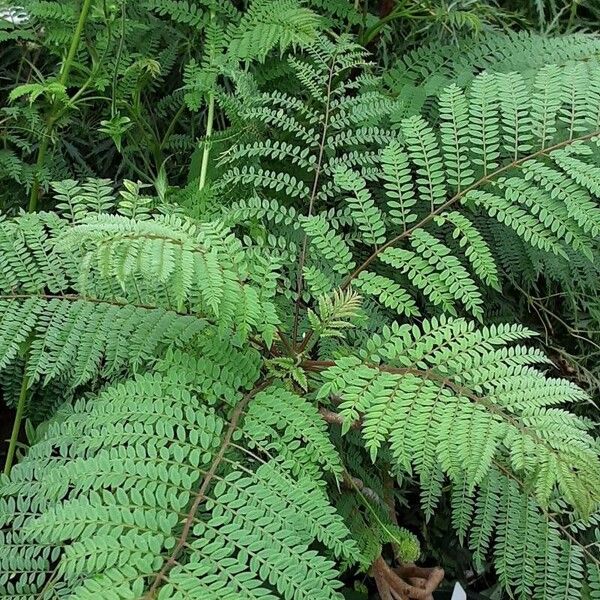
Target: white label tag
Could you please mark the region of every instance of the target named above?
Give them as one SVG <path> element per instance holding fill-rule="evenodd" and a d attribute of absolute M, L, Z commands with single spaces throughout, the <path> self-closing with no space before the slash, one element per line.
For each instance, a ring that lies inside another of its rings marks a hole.
<path fill-rule="evenodd" d="M 455 585 L 451 599 L 452 600 L 467 600 L 467 596 L 461 585 L 457 582 L 456 581 Z"/>

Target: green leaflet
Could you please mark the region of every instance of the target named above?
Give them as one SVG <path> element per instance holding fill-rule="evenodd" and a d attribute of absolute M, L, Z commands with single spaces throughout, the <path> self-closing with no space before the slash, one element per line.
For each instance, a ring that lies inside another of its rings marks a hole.
<path fill-rule="evenodd" d="M 5 117 L 50 141 L 48 159 L 63 180 L 52 183 L 56 211 L 25 215 L 11 209 L 0 217 L 0 383 L 11 404 L 22 398 L 26 416 L 53 414 L 36 429 L 28 425 L 28 448 L 18 448 L 15 466 L 0 486 L 0 596 L 32 598 L 47 592 L 77 598 L 141 598 L 151 590 L 159 598 L 341 599 L 343 585 L 378 560 L 413 561 L 420 555 L 416 536 L 391 521 L 418 486 L 421 506 L 412 512 L 429 520 L 443 507 L 478 570 L 493 571 L 514 598 L 586 598 L 597 593 L 597 562 L 592 555 L 600 496 L 600 466 L 593 422 L 572 407 L 589 399 L 571 380 L 554 378 L 543 348 L 525 345 L 535 332 L 519 325 L 499 324 L 500 288 L 536 282 L 510 304 L 537 302 L 549 283 L 580 280 L 595 290 L 600 174 L 597 160 L 600 92 L 597 44 L 589 37 L 485 36 L 471 42 L 461 65 L 449 48 L 441 64 L 430 47 L 406 56 L 401 88 L 389 95 L 351 34 L 330 36 L 307 2 L 254 0 L 242 14 L 232 4 L 151 0 L 137 16 L 114 13 L 110 39 L 100 37 L 102 8 L 95 7 L 86 31 L 86 47 L 106 51 L 112 71 L 100 73 L 84 100 L 113 96 L 98 132 L 115 145 L 124 188 L 115 194 L 108 179 L 72 179 L 88 171 L 75 146 L 64 146 L 24 98 L 69 108 L 59 120 L 65 134 L 75 120 L 70 101 L 83 111 L 76 88 L 37 83 L 17 91 Z M 7 138 L 0 163 L 21 188 L 32 184 L 33 172 L 14 150 L 29 140 Z M 33 9 L 65 24 L 49 43 L 62 50 L 78 12 L 54 2 Z M 149 112 L 122 114 L 131 97 L 142 103 L 163 87 L 171 91 Z M 189 154 L 208 159 L 197 179 L 178 189 Z M 521 54 L 538 49 L 556 60 L 523 67 Z M 332 3 L 327 13 L 359 24 L 351 8 Z M 131 132 L 143 133 L 141 169 L 133 152 Z M 139 53 L 138 36 L 145 36 L 161 56 Z M 124 40 L 122 61 L 111 52 L 112 36 Z M 122 178 L 128 172 L 151 174 L 147 183 Z M 276 60 L 277 52 L 299 48 L 289 60 Z M 83 48 L 76 80 L 87 73 Z M 42 167 L 35 175 L 44 188 L 49 176 Z"/>
<path fill-rule="evenodd" d="M 149 374 L 105 389 L 99 396 L 76 404 L 52 422 L 30 453 L 14 470 L 10 482 L 4 480 L 0 502 L 4 523 L 20 522 L 18 529 L 2 537 L 3 574 L 21 570 L 24 574 L 16 581 L 9 575 L 0 576 L 1 591 L 43 588 L 50 559 L 58 562 L 55 585 L 87 598 L 104 580 L 128 596 L 143 594 L 152 576 L 173 549 L 193 495 L 221 444 L 225 421 L 182 381 L 183 364 L 160 374 Z M 309 474 L 292 474 L 296 451 L 290 442 L 298 433 L 297 419 L 284 426 L 276 420 L 290 448 L 249 470 L 243 464 L 255 454 L 238 455 L 234 449 L 204 500 L 203 519 L 194 521 L 185 560 L 181 557 L 160 592 L 160 597 L 176 597 L 186 593 L 205 593 L 214 598 L 243 593 L 251 597 L 275 597 L 266 592 L 273 584 L 283 598 L 340 598 L 333 563 L 307 547 L 316 539 L 338 555 L 353 561 L 358 551 L 343 521 L 330 504 L 321 484 Z M 261 411 L 277 405 L 283 390 L 265 389 L 242 431 L 261 452 L 263 447 Z M 312 447 L 317 464 L 339 464 L 335 449 L 326 445 L 325 425 L 316 413 L 297 406 L 313 423 L 313 433 L 305 433 L 312 442 L 321 444 L 323 454 Z M 56 544 L 60 551 L 49 554 L 49 544 Z M 43 464 L 44 477 L 37 478 Z"/>
<path fill-rule="evenodd" d="M 339 411 L 344 419 L 344 431 L 348 430 L 351 423 L 362 417 L 365 444 L 374 460 L 383 443 L 387 441 L 396 459 L 403 468 L 431 475 L 435 465 L 440 465 L 450 478 L 465 477 L 470 489 L 479 484 L 497 452 L 504 453 L 505 458 L 516 471 L 525 473 L 535 490 L 538 501 L 543 504 L 548 502 L 552 488 L 557 484 L 572 504 L 585 513 L 594 505 L 597 494 L 597 457 L 593 449 L 593 440 L 586 432 L 590 425 L 569 414 L 552 406 L 582 398 L 579 388 L 545 378 L 530 366 L 543 358 L 540 354 L 516 347 L 514 352 L 495 350 L 509 342 L 529 335 L 526 330 L 505 328 L 475 330 L 473 325 L 461 320 L 443 320 L 428 323 L 422 332 L 405 326 L 384 332 L 386 338 L 375 337 L 367 355 L 371 361 L 385 360 L 387 365 L 398 364 L 398 368 L 365 364 L 354 358 L 342 359 L 325 373 L 326 383 L 319 393 L 322 397 L 331 393 L 341 396 Z M 587 475 L 581 469 L 576 477 L 562 462 L 587 463 Z M 400 421 L 406 425 L 402 430 L 393 429 L 393 424 Z M 526 396 L 527 404 L 515 403 L 516 398 Z M 573 439 L 580 440 L 576 448 L 572 444 Z"/>
<path fill-rule="evenodd" d="M 252 329 L 262 329 L 265 339 L 271 339 L 278 319 L 273 304 L 262 301 L 274 291 L 263 285 L 261 292 L 241 281 L 240 268 L 227 258 L 239 246 L 234 238 L 226 236 L 222 227 L 209 225 L 200 228 L 177 217 L 160 218 L 141 221 L 119 216 L 101 215 L 84 219 L 79 225 L 72 226 L 53 215 L 26 215 L 0 224 L 3 246 L 3 256 L 10 279 L 2 282 L 5 293 L 1 301 L 0 337 L 5 338 L 0 365 L 6 367 L 19 354 L 26 339 L 30 336 L 27 372 L 31 383 L 62 377 L 77 385 L 88 382 L 99 374 L 115 375 L 128 366 L 135 369 L 172 344 L 183 345 L 202 331 L 207 321 L 219 321 L 224 329 L 235 321 L 242 337 Z M 264 285 L 265 273 L 260 270 L 257 274 Z M 53 292 L 49 295 L 43 293 L 45 284 Z M 152 300 L 144 303 L 142 293 Z"/>

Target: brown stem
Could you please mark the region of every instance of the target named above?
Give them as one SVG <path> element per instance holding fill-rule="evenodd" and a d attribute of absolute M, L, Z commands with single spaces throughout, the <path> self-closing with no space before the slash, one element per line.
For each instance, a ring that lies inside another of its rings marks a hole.
<path fill-rule="evenodd" d="M 127 301 L 120 302 L 116 300 L 100 299 L 77 294 L 51 294 L 41 293 L 21 294 L 18 293 L 14 294 L 6 294 L 0 295 L 0 301 L 5 300 L 16 300 L 21 299 L 26 300 L 34 297 L 47 300 L 51 300 L 55 299 L 74 302 L 79 301 L 88 302 L 96 304 L 107 304 L 119 307 L 131 306 L 148 310 L 154 310 L 160 307 L 153 305 L 148 305 L 137 303 L 125 302 Z M 193 316 L 192 313 L 187 313 L 169 309 L 173 313 L 183 316 Z"/>
<path fill-rule="evenodd" d="M 320 408 L 319 411 L 322 417 L 327 423 L 332 424 L 343 425 L 345 420 L 343 416 L 339 414 L 325 408 Z M 351 427 L 357 429 L 362 426 L 362 422 L 359 420 L 352 423 Z"/>
<path fill-rule="evenodd" d="M 321 172 L 324 152 L 329 123 L 331 98 L 331 88 L 333 79 L 335 62 L 336 57 L 334 54 L 329 70 L 323 126 L 315 172 L 309 203 L 308 214 L 309 218 L 312 214 Z M 295 347 L 297 342 L 301 297 L 303 289 L 303 270 L 306 258 L 306 254 L 308 241 L 308 237 L 305 233 L 298 263 L 297 282 L 297 296 L 294 311 L 294 317 L 292 333 L 292 342 Z"/>
<path fill-rule="evenodd" d="M 385 509 L 386 506 L 384 500 L 372 489 L 365 485 L 365 483 L 359 478 L 352 476 L 348 473 L 344 471 L 343 478 L 343 483 L 350 489 L 358 490 L 368 499 L 374 502 Z"/>
<path fill-rule="evenodd" d="M 329 368 L 336 366 L 336 362 L 332 360 L 316 361 L 318 360 L 303 360 L 300 366 L 305 370 L 308 371 L 320 372 Z M 366 364 L 368 367 L 382 371 L 390 372 L 396 374 L 414 374 L 422 376 L 427 373 L 427 371 L 423 371 L 409 367 L 403 368 L 388 367 L 384 365 Z"/>
<path fill-rule="evenodd" d="M 295 353 L 290 342 L 287 337 L 283 332 L 279 331 L 278 330 L 277 334 L 285 351 L 288 356 L 293 357 L 295 356 Z"/>
<path fill-rule="evenodd" d="M 488 183 L 499 175 L 513 168 L 521 166 L 526 162 L 535 158 L 546 155 L 553 151 L 567 146 L 578 141 L 584 141 L 600 135 L 600 131 L 596 131 L 576 138 L 570 139 L 558 143 L 550 147 L 542 149 L 524 157 L 516 160 L 486 175 L 464 189 L 457 193 L 410 228 L 391 239 L 385 244 L 377 249 L 346 278 L 341 285 L 341 289 L 346 289 L 356 277 L 376 259 L 381 254 L 387 249 L 393 246 L 402 240 L 408 237 L 416 230 L 422 227 L 428 223 L 435 217 L 463 198 L 467 193 L 476 189 L 482 185 Z"/>
<path fill-rule="evenodd" d="M 161 581 L 165 580 L 170 570 L 177 562 L 178 557 L 185 546 L 198 509 L 201 503 L 205 498 L 209 486 L 216 474 L 217 470 L 224 458 L 239 420 L 245 408 L 251 399 L 270 384 L 270 380 L 265 380 L 246 395 L 238 404 L 234 410 L 220 448 L 203 480 L 187 515 L 181 534 L 175 547 L 171 554 L 164 563 L 162 568 L 156 575 L 152 584 L 144 598 L 150 600 L 154 598 Z"/>
<path fill-rule="evenodd" d="M 331 360 L 323 361 L 310 360 L 306 360 L 301 363 L 301 368 L 307 371 L 319 372 L 331 367 L 335 366 L 335 361 L 329 361 Z"/>

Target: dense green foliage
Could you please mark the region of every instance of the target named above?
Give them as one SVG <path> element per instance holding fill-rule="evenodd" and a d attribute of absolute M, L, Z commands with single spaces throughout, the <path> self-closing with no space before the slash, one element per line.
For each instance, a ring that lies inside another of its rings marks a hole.
<path fill-rule="evenodd" d="M 600 599 L 600 468 L 594 403 L 598 394 L 600 181 L 600 40 L 584 30 L 599 18 L 593 3 L 423 2 L 257 0 L 219 3 L 209 0 L 26 1 L 0 12 L 0 141 L 0 390 L 15 419 L 0 482 L 0 598 L 259 599 L 426 598 L 442 576 L 438 569 L 415 569 L 412 563 L 437 564 L 489 598 Z M 427 580 L 428 591 L 420 590 L 410 572 Z"/>

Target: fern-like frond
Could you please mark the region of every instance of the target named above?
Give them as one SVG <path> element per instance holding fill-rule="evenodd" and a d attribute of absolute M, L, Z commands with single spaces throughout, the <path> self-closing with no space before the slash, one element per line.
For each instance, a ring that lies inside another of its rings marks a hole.
<path fill-rule="evenodd" d="M 515 352 L 496 350 L 508 342 L 526 337 L 529 333 L 521 328 L 477 329 L 465 320 L 443 320 L 425 323 L 422 332 L 407 325 L 386 330 L 383 337 L 376 336 L 367 351 L 370 361 L 386 360 L 385 366 L 361 365 L 357 358 L 341 359 L 325 376 L 329 380 L 319 395 L 335 394 L 343 398 L 339 408 L 347 428 L 362 415 L 365 443 L 375 457 L 384 440 L 388 440 L 397 460 L 408 467 L 419 455 L 417 437 L 426 447 L 430 466 L 438 461 L 452 479 L 454 468 L 466 472 L 470 486 L 478 484 L 489 468 L 491 459 L 500 451 L 508 465 L 531 481 L 540 502 L 547 502 L 554 485 L 558 485 L 565 498 L 583 512 L 589 512 L 598 500 L 598 460 L 592 439 L 585 431 L 590 427 L 569 413 L 545 406 L 545 396 L 553 396 L 552 404 L 572 402 L 583 397 L 583 392 L 574 386 L 564 386 L 542 376 L 529 365 L 544 359 L 539 353 L 522 348 Z M 436 422 L 435 433 L 411 433 L 412 418 L 416 428 L 432 422 Z M 395 438 L 391 425 L 399 419 L 407 428 Z M 515 393 L 529 399 L 525 404 L 517 403 Z M 464 436 L 466 454 L 461 457 L 462 443 L 458 439 Z M 482 437 L 478 438 L 472 427 L 482 427 Z M 576 476 L 573 470 L 575 464 L 579 464 Z"/>
<path fill-rule="evenodd" d="M 427 97 L 436 96 L 445 87 L 452 84 L 465 86 L 481 72 L 496 73 L 512 73 L 530 76 L 548 64 L 584 63 L 597 58 L 600 53 L 600 46 L 595 38 L 580 33 L 558 36 L 550 36 L 529 31 L 509 32 L 490 31 L 466 40 L 458 46 L 454 44 L 441 44 L 437 42 L 422 46 L 403 55 L 385 74 L 384 81 L 392 93 L 408 97 L 411 92 L 417 96 L 418 103 L 415 108 L 419 110 Z"/>
<path fill-rule="evenodd" d="M 341 358 L 323 372 L 324 383 L 318 394 L 320 398 L 335 397 L 343 434 L 359 423 L 364 444 L 374 461 L 386 447 L 402 472 L 416 473 L 422 488 L 422 510 L 431 515 L 441 495 L 445 478 L 452 482 L 453 522 L 460 536 L 469 537 L 479 563 L 493 546 L 495 566 L 504 585 L 522 598 L 529 597 L 536 585 L 542 585 L 556 594 L 566 594 L 572 586 L 579 587 L 584 576 L 584 563 L 595 569 L 594 559 L 549 513 L 547 508 L 557 492 L 581 514 L 592 513 L 600 500 L 599 477 L 600 462 L 596 445 L 588 430 L 592 425 L 557 407 L 580 400 L 585 394 L 572 384 L 547 378 L 532 365 L 545 360 L 542 353 L 520 346 L 506 346 L 531 335 L 524 327 L 511 326 L 476 328 L 473 323 L 458 319 L 425 320 L 422 327 L 395 324 L 372 338 L 361 357 Z M 576 561 L 577 570 L 554 578 L 546 575 L 557 562 Z"/>
<path fill-rule="evenodd" d="M 317 14 L 302 6 L 295 0 L 253 0 L 249 8 L 240 21 L 227 34 L 227 55 L 241 61 L 256 60 L 263 61 L 268 53 L 277 46 L 281 54 L 290 46 L 300 46 L 307 45 L 313 42 L 320 27 L 320 20 Z"/>
<path fill-rule="evenodd" d="M 218 224 L 196 225 L 173 216 L 142 220 L 103 214 L 83 218 L 79 210 L 75 225 L 50 214 L 25 215 L 0 222 L 1 263 L 0 336 L 3 340 L 0 367 L 5 368 L 20 355 L 28 354 L 27 372 L 30 384 L 67 376 L 74 386 L 87 382 L 100 374 L 115 375 L 127 367 L 135 369 L 172 344 L 181 345 L 203 330 L 207 320 L 220 323 L 222 330 L 233 328 L 243 337 L 253 329 L 272 339 L 278 320 L 274 304 L 268 299 L 274 292 L 273 286 L 264 284 L 272 277 L 272 267 L 255 260 L 256 271 L 248 264 L 232 262 L 240 243 Z"/>
<path fill-rule="evenodd" d="M 257 598 L 339 599 L 337 575 L 332 562 L 310 546 L 329 549 L 333 554 L 354 561 L 358 552 L 344 523 L 331 504 L 321 483 L 312 476 L 292 471 L 296 454 L 315 457 L 316 463 L 339 471 L 340 463 L 314 408 L 296 401 L 297 410 L 313 425 L 305 432 L 298 420 L 284 422 L 271 411 L 283 400 L 283 390 L 265 388 L 248 415 L 248 426 L 241 426 L 242 442 L 244 435 L 273 457 L 254 463 L 254 453 L 231 443 L 231 430 L 213 408 L 207 408 L 202 394 L 189 389 L 196 376 L 184 370 L 180 361 L 178 369 L 168 369 L 164 373 L 144 375 L 104 390 L 95 398 L 80 401 L 72 408 L 65 407 L 25 458 L 3 482 L 0 501 L 3 524 L 19 525 L 2 539 L 2 571 L 10 574 L 0 580 L 3 593 L 37 594 L 48 585 L 86 597 L 102 593 L 100 586 L 109 585 L 123 595 L 142 597 L 159 584 L 161 597 L 184 598 L 201 594 L 208 599 L 238 596 Z M 284 433 L 276 446 L 265 444 L 265 428 L 272 425 Z M 186 549 L 174 566 L 166 562 L 180 539 L 186 540 Z M 293 443 L 300 439 L 312 442 L 305 450 Z M 155 579 L 158 572 L 164 573 L 164 579 Z"/>

